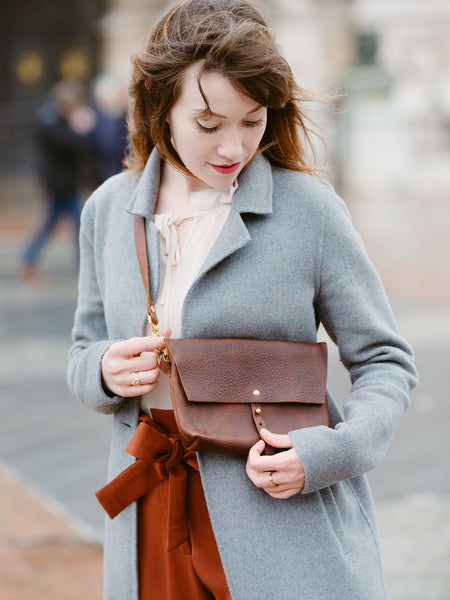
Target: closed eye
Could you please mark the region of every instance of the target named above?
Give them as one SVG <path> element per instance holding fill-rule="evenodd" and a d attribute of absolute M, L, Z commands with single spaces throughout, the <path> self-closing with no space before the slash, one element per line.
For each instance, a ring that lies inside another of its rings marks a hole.
<path fill-rule="evenodd" d="M 212 134 L 218 131 L 219 126 L 207 127 L 203 125 L 195 118 L 195 123 L 198 129 L 202 132 L 208 134 Z M 259 127 L 264 125 L 264 119 L 259 119 L 255 121 L 244 121 L 243 123 L 245 127 L 252 128 Z"/>
<path fill-rule="evenodd" d="M 258 127 L 263 125 L 264 124 L 264 120 L 262 119 L 260 119 L 256 121 L 245 121 L 244 123 L 246 127 L 250 127 L 250 128 L 254 127 Z"/>
<path fill-rule="evenodd" d="M 216 126 L 212 127 L 208 127 L 204 126 L 196 119 L 195 118 L 195 123 L 197 127 L 200 131 L 204 133 L 209 134 L 215 133 L 218 129 L 218 127 Z"/>

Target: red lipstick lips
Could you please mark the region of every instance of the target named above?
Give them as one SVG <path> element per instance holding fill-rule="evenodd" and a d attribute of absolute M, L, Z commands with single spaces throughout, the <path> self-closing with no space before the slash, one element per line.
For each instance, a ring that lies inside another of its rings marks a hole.
<path fill-rule="evenodd" d="M 241 163 L 239 162 L 229 165 L 219 165 L 211 164 L 212 167 L 217 171 L 222 174 L 230 174 L 235 172 L 239 167 Z"/>

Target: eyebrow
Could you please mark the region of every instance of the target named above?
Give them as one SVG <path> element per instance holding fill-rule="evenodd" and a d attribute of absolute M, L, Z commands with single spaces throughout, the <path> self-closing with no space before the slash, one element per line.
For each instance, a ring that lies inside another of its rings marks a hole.
<path fill-rule="evenodd" d="M 227 117 L 214 112 L 208 107 L 207 107 L 203 109 L 201 109 L 193 110 L 193 115 L 199 117 L 214 117 L 222 119 L 227 119 Z M 248 112 L 245 116 L 248 116 L 262 109 L 264 107 L 262 106 L 258 106 Z"/>

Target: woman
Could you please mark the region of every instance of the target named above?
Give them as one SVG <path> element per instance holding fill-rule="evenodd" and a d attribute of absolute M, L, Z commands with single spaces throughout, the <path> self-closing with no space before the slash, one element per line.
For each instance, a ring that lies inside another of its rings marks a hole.
<path fill-rule="evenodd" d="M 105 545 L 105 596 L 108 600 L 128 598 L 247 600 L 260 599 L 378 600 L 386 597 L 372 500 L 364 473 L 376 466 L 386 452 L 416 379 L 410 348 L 400 336 L 380 282 L 351 223 L 345 207 L 329 185 L 317 178 L 307 160 L 308 133 L 301 107 L 306 98 L 296 86 L 290 70 L 260 13 L 244 0 L 188 0 L 169 10 L 151 32 L 146 50 L 134 56 L 130 124 L 131 152 L 128 171 L 105 182 L 87 202 L 82 219 L 80 284 L 68 378 L 74 394 L 92 409 L 114 416 L 110 465 L 111 483 L 97 494 L 112 518 L 107 522 Z M 160 373 L 153 350 L 163 348 L 165 339 L 152 337 L 144 328 L 146 293 L 140 277 L 133 236 L 133 218 L 135 214 L 146 216 L 151 288 L 164 335 L 176 337 L 237 337 L 315 341 L 320 321 L 339 347 L 340 357 L 351 375 L 352 387 L 341 415 L 330 395 L 331 428 L 316 427 L 279 435 L 265 430 L 246 458 L 208 453 L 179 455 L 166 376 Z M 282 450 L 274 456 L 262 455 L 266 442 Z M 153 458 L 143 456 L 141 446 L 152 446 Z"/>

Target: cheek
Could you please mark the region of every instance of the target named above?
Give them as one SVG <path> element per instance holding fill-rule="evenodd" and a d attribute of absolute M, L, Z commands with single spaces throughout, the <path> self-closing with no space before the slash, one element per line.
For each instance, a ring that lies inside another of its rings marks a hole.
<path fill-rule="evenodd" d="M 215 144 L 213 140 L 208 136 L 199 132 L 195 131 L 191 131 L 190 135 L 186 136 L 184 139 L 184 150 L 187 155 L 187 157 L 192 159 L 197 158 L 208 156 L 214 151 Z"/>
<path fill-rule="evenodd" d="M 264 134 L 265 129 L 266 128 L 262 127 L 255 130 L 257 131 L 252 131 L 248 138 L 248 147 L 252 147 L 255 151 L 259 146 Z"/>
<path fill-rule="evenodd" d="M 175 148 L 180 155 L 184 153 L 184 158 L 188 158 L 191 156 L 199 155 L 207 149 L 208 143 L 204 138 L 205 136 L 198 132 L 188 125 L 183 125 L 175 128 L 172 132 L 171 139 Z"/>
<path fill-rule="evenodd" d="M 210 160 L 213 152 L 211 148 L 211 143 L 204 139 L 204 135 L 194 132 L 189 135 L 190 136 L 178 138 L 178 146 L 176 149 L 182 161 L 191 172 L 198 172 L 199 168 Z"/>
<path fill-rule="evenodd" d="M 266 120 L 263 125 L 257 127 L 251 128 L 248 134 L 248 138 L 247 138 L 249 146 L 252 146 L 255 150 L 258 148 L 266 130 L 267 124 Z"/>

